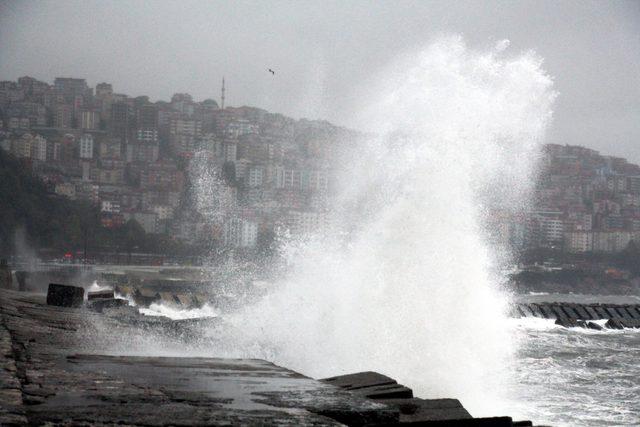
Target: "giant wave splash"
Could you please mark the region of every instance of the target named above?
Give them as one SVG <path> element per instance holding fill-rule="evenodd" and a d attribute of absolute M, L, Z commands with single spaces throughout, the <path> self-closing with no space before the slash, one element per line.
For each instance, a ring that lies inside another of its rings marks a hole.
<path fill-rule="evenodd" d="M 225 356 L 262 357 L 315 377 L 367 370 L 380 371 L 413 388 L 420 397 L 459 397 L 475 416 L 495 411 L 502 397 L 500 392 L 516 344 L 504 322 L 508 299 L 500 289 L 500 277 L 493 274 L 495 255 L 485 236 L 483 217 L 491 204 L 500 203 L 503 209 L 516 210 L 525 202 L 556 94 L 552 82 L 535 53 L 509 54 L 506 40 L 486 50 L 471 50 L 460 37 L 443 37 L 421 51 L 399 59 L 370 81 L 358 120 L 375 136 L 342 143 L 344 165 L 339 168 L 333 226 L 315 235 L 287 242 L 282 250 L 290 268 L 265 298 L 225 317 L 235 331 L 220 350 Z"/>

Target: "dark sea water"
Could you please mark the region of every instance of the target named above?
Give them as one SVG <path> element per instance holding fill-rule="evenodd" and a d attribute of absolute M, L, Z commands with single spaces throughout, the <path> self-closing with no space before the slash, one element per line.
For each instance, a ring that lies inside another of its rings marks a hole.
<path fill-rule="evenodd" d="M 514 363 L 513 383 L 511 387 L 512 398 L 518 406 L 515 410 L 520 418 L 528 418 L 539 424 L 559 426 L 640 426 L 640 330 L 611 330 L 595 331 L 578 328 L 567 329 L 554 325 L 552 320 L 530 318 L 513 320 L 514 326 L 518 333 L 520 344 Z M 538 301 L 553 301 L 637 303 L 636 297 L 597 297 L 566 295 L 542 295 L 532 298 Z"/>

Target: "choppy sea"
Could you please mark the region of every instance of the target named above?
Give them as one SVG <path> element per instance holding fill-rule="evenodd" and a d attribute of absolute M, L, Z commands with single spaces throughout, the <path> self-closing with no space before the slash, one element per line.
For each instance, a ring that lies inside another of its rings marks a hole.
<path fill-rule="evenodd" d="M 640 330 L 610 330 L 596 331 L 579 328 L 565 328 L 555 325 L 552 320 L 532 318 L 512 319 L 520 337 L 520 344 L 514 363 L 511 388 L 512 401 L 516 402 L 518 419 L 530 419 L 541 425 L 566 426 L 640 426 Z M 582 303 L 599 302 L 622 303 L 640 303 L 637 297 L 600 297 L 577 295 L 536 295 L 527 297 L 527 301 L 569 301 Z"/>

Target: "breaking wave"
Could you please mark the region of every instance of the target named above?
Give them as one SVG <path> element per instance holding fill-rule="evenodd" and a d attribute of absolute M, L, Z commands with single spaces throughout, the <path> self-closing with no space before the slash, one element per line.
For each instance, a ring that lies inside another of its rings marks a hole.
<path fill-rule="evenodd" d="M 507 54 L 508 41 L 485 51 L 470 49 L 459 36 L 439 39 L 422 51 L 399 59 L 370 83 L 358 119 L 376 135 L 357 141 L 343 141 L 340 158 L 345 160 L 336 178 L 338 192 L 333 210 L 335 226 L 316 235 L 287 242 L 282 252 L 291 268 L 265 298 L 224 318 L 236 328 L 227 341 L 228 355 L 265 358 L 317 378 L 369 369 L 382 372 L 413 388 L 418 397 L 459 397 L 474 415 L 493 414 L 501 407 L 503 385 L 517 344 L 504 321 L 508 298 L 500 289 L 503 278 L 495 274 L 496 252 L 487 242 L 484 218 L 490 206 L 500 205 L 502 210 L 517 211 L 525 203 L 555 96 L 551 78 L 543 71 L 540 59 L 533 53 Z"/>

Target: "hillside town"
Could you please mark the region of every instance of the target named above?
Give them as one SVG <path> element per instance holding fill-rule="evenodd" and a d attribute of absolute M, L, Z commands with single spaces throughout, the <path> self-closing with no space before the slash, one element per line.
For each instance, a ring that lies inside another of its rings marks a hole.
<path fill-rule="evenodd" d="M 304 233 L 326 222 L 327 198 L 335 140 L 347 138 L 354 133 L 322 121 L 296 120 L 255 108 L 225 106 L 225 83 L 223 78 L 220 103 L 210 99 L 195 101 L 190 94 L 177 93 L 168 101 L 151 102 L 147 96 L 134 97 L 114 92 L 111 84 L 99 82 L 93 90 L 83 78 L 56 78 L 53 85 L 26 76 L 14 81 L 0 81 L 0 147 L 20 159 L 56 193 L 72 199 L 87 200 L 100 207 L 101 222 L 104 227 L 116 228 L 131 220 L 138 222 L 147 233 L 167 234 L 188 242 L 204 238 L 214 240 L 225 246 L 239 248 L 255 248 L 260 233 L 269 233 L 280 226 L 294 233 Z M 214 219 L 199 211 L 191 199 L 198 197 L 189 193 L 189 180 L 200 178 L 193 157 L 198 154 L 198 168 L 205 162 L 207 172 L 220 182 L 229 197 L 224 202 L 224 211 Z"/>
<path fill-rule="evenodd" d="M 597 151 L 580 146 L 548 144 L 544 147 L 540 170 L 531 207 L 521 215 L 496 215 L 496 228 L 502 238 L 511 242 L 514 246 L 527 249 L 546 248 L 571 254 L 588 253 L 618 253 L 625 249 L 631 241 L 640 242 L 640 167 L 622 158 L 602 155 Z"/>
<path fill-rule="evenodd" d="M 358 133 L 321 121 L 297 120 L 255 108 L 225 106 L 225 83 L 223 78 L 219 102 L 211 99 L 200 101 L 185 93 L 175 93 L 169 101 L 151 102 L 147 96 L 134 97 L 115 92 L 110 83 L 100 83 L 91 89 L 85 79 L 59 77 L 51 84 L 26 76 L 14 81 L 0 81 L 0 148 L 18 158 L 55 193 L 73 200 L 86 200 L 99 207 L 102 227 L 116 228 L 133 219 L 148 233 L 164 234 L 189 242 L 199 239 L 208 239 L 230 248 L 255 248 L 260 238 L 282 228 L 293 234 L 303 234 L 327 224 L 339 142 L 358 138 Z M 550 248 L 572 253 L 595 252 L 616 253 L 626 248 L 631 240 L 640 241 L 640 167 L 621 158 L 610 157 L 580 146 L 546 145 L 533 206 L 519 215 L 495 215 L 493 220 L 501 238 L 520 248 Z M 205 202 L 224 204 L 224 209 L 212 216 L 197 208 L 191 182 L 203 176 L 202 166 L 219 185 L 209 184 L 217 193 Z M 225 200 L 213 200 L 221 194 L 227 195 Z"/>

